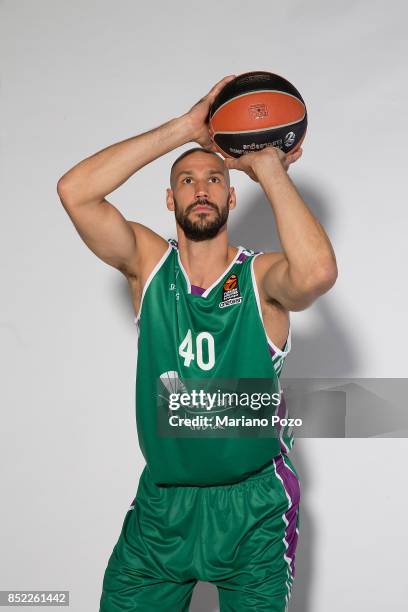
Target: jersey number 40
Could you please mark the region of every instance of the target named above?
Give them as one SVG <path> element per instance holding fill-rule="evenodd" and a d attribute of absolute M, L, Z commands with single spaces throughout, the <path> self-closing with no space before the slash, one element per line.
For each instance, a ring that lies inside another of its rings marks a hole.
<path fill-rule="evenodd" d="M 214 338 L 210 333 L 205 331 L 201 332 L 194 338 L 191 329 L 189 329 L 185 337 L 181 343 L 178 351 L 180 356 L 184 358 L 184 366 L 189 367 L 192 361 L 196 360 L 198 367 L 203 370 L 209 370 L 213 368 L 215 363 L 215 349 Z M 203 356 L 204 346 L 207 354 L 205 359 Z"/>

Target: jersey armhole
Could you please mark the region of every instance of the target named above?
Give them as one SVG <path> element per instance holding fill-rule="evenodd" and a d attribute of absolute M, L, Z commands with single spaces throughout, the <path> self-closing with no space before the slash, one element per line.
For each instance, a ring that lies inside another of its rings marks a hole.
<path fill-rule="evenodd" d="M 169 244 L 167 249 L 161 258 L 151 272 L 147 279 L 142 292 L 139 308 L 138 314 L 134 317 L 134 321 L 135 325 L 139 326 L 141 315 L 144 297 L 148 288 L 152 281 L 155 276 L 164 263 L 168 256 L 171 251 L 176 248 L 173 243 L 173 239 L 168 239 Z"/>
<path fill-rule="evenodd" d="M 273 353 L 282 357 L 286 357 L 291 349 L 291 330 L 290 313 L 288 313 L 289 318 L 289 322 L 288 335 L 283 349 L 278 348 L 267 334 L 263 318 L 261 306 L 259 293 L 256 280 L 254 268 L 254 261 L 257 256 L 263 253 L 262 251 L 255 253 L 250 263 L 251 274 L 253 291 L 256 299 L 257 307 L 259 315 L 264 331 L 267 342 Z"/>

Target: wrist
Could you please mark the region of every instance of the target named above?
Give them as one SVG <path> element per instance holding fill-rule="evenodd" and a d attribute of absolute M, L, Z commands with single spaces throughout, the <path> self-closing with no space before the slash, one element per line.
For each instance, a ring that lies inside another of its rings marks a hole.
<path fill-rule="evenodd" d="M 286 174 L 286 171 L 281 162 L 278 151 L 274 148 L 271 147 L 263 150 L 259 156 L 255 155 L 252 165 L 252 168 L 258 179 L 262 179 L 262 177 L 269 177 L 272 175 L 278 175 Z"/>
<path fill-rule="evenodd" d="M 180 137 L 184 140 L 183 144 L 191 142 L 195 142 L 197 137 L 190 117 L 188 113 L 186 113 L 174 119 L 176 127 L 180 134 Z"/>

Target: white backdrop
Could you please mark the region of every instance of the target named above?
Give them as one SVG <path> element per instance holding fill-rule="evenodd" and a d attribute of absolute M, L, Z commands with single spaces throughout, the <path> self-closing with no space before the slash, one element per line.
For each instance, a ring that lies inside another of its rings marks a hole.
<path fill-rule="evenodd" d="M 407 254 L 405 117 L 407 86 L 403 57 L 407 56 L 406 21 L 408 12 L 403 1 L 282 2 L 259 0 L 254 3 L 226 0 L 157 2 L 82 0 L 4 0 L 0 4 L 2 138 L 1 145 L 2 217 L 1 257 L 2 265 L 0 336 L 3 379 L 1 387 L 1 454 L 0 589 L 70 589 L 72 611 L 97 611 L 103 574 L 144 463 L 137 444 L 134 411 L 136 336 L 130 297 L 122 275 L 96 258 L 81 241 L 60 203 L 55 188 L 60 176 L 79 161 L 106 146 L 152 128 L 186 111 L 224 75 L 260 69 L 281 73 L 298 87 L 309 109 L 309 126 L 302 159 L 290 169 L 292 178 L 330 236 L 338 259 L 339 277 L 333 289 L 305 312 L 292 313 L 293 347 L 283 375 L 302 377 L 407 377 L 406 284 L 402 282 Z M 407 439 L 297 440 L 293 458 L 302 479 L 302 521 L 297 560 L 297 575 L 290 610 L 298 612 L 405 611 L 408 592 L 406 577 Z M 166 237 L 175 236 L 173 217 L 164 207 L 169 168 L 179 149 L 141 170 L 109 198 L 129 218 L 145 223 Z M 243 174 L 231 172 L 239 204 L 231 219 L 231 242 L 258 249 L 279 250 L 272 214 L 259 188 Z M 216 588 L 201 582 L 194 591 L 191 612 L 218 610 Z"/>

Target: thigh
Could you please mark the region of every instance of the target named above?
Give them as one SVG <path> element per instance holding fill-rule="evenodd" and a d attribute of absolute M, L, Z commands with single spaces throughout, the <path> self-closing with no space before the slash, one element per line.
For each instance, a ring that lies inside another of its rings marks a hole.
<path fill-rule="evenodd" d="M 290 598 L 295 575 L 295 557 L 299 531 L 300 482 L 292 464 L 285 455 L 274 458 L 273 471 L 268 469 L 267 476 L 248 481 L 243 489 L 234 492 L 237 516 L 241 505 L 240 513 L 244 518 L 241 536 L 236 543 L 234 561 L 227 575 L 220 580 L 214 580 L 219 592 L 220 612 L 242 612 L 253 609 L 259 612 L 286 612 Z"/>
<path fill-rule="evenodd" d="M 196 580 L 192 580 L 184 583 L 174 582 L 140 573 L 136 576 L 130 572 L 113 566 L 109 563 L 105 573 L 102 594 L 100 600 L 99 612 L 188 612 Z"/>
<path fill-rule="evenodd" d="M 186 561 L 187 553 L 176 539 L 171 527 L 164 518 L 169 511 L 169 497 L 166 491 L 152 489 L 142 475 L 136 497 L 133 501 L 125 517 L 119 538 L 109 559 L 104 575 L 99 612 L 183 612 L 188 611 L 194 587 L 197 581 L 186 569 Z"/>

